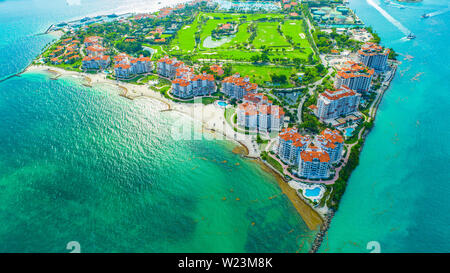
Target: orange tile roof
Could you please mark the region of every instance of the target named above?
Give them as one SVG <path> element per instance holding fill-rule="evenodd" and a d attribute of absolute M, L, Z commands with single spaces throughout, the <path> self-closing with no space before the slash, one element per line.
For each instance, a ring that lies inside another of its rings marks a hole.
<path fill-rule="evenodd" d="M 388 55 L 391 49 L 385 48 L 377 44 L 370 42 L 368 42 L 364 44 L 358 52 L 359 54 L 367 56 L 382 55 Z"/>
<path fill-rule="evenodd" d="M 319 94 L 319 96 L 324 97 L 330 100 L 338 100 L 345 97 L 353 96 L 357 94 L 356 92 L 350 89 L 346 85 L 342 85 L 340 89 L 334 90 L 333 91 L 331 90 L 326 89 L 323 93 Z"/>
<path fill-rule="evenodd" d="M 225 23 L 227 24 L 223 24 L 223 25 L 218 28 L 222 30 L 226 29 L 229 29 L 233 26 L 229 23 Z"/>
<path fill-rule="evenodd" d="M 308 143 L 311 139 L 309 135 L 304 136 L 298 133 L 298 130 L 295 128 L 283 128 L 281 132 L 279 133 L 279 137 L 285 141 L 291 141 L 294 146 L 298 147 L 302 147 Z"/>
<path fill-rule="evenodd" d="M 210 74 L 202 73 L 204 74 L 199 74 L 195 76 L 192 80 L 195 81 L 199 80 L 206 81 L 204 80 L 209 81 L 214 81 L 214 76 Z"/>
<path fill-rule="evenodd" d="M 347 61 L 337 72 L 338 75 L 343 78 L 362 77 L 371 77 L 374 73 L 374 69 L 369 69 L 368 67 L 361 63 L 357 63 L 353 61 Z"/>
<path fill-rule="evenodd" d="M 326 139 L 331 141 L 334 143 L 343 143 L 344 141 L 344 139 L 340 132 L 337 130 L 332 130 L 327 128 L 321 132 L 321 136 L 322 136 Z"/>
<path fill-rule="evenodd" d="M 259 86 L 255 83 L 250 83 L 247 75 L 245 78 L 240 77 L 240 76 L 237 72 L 235 75 L 228 77 L 227 77 L 221 82 L 226 83 L 231 83 L 235 85 L 240 86 L 247 91 L 256 90 L 258 87 Z"/>
<path fill-rule="evenodd" d="M 217 65 L 215 64 L 210 66 L 211 71 L 212 71 L 218 74 L 223 74 L 224 71 L 223 70 L 221 65 Z"/>
<path fill-rule="evenodd" d="M 103 38 L 98 36 L 89 36 L 84 39 L 84 43 L 97 43 L 102 40 L 103 40 Z"/>
<path fill-rule="evenodd" d="M 174 84 L 175 84 L 185 87 L 190 85 L 191 83 L 191 82 L 185 79 L 181 78 L 176 78 L 178 79 L 175 79 L 171 82 Z"/>
<path fill-rule="evenodd" d="M 300 153 L 300 158 L 301 156 L 302 161 L 311 162 L 315 159 L 317 159 L 321 162 L 328 162 L 330 161 L 330 157 L 328 153 L 317 147 L 312 144 L 310 144 L 307 148 Z"/>
<path fill-rule="evenodd" d="M 94 46 L 89 46 L 85 49 L 88 51 L 99 52 L 106 51 L 106 48 L 103 47 L 99 45 L 92 45 Z"/>
<path fill-rule="evenodd" d="M 115 66 L 113 67 L 118 68 L 127 69 L 131 68 L 131 65 L 125 64 L 115 64 Z"/>

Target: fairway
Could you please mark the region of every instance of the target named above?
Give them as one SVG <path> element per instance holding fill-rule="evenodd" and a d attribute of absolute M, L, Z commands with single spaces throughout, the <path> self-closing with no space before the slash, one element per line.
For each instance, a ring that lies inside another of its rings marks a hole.
<path fill-rule="evenodd" d="M 285 21 L 283 14 L 241 14 L 219 13 L 204 13 L 200 12 L 192 23 L 184 25 L 178 32 L 175 38 L 164 50 L 170 54 L 181 57 L 188 54 L 191 60 L 201 61 L 218 60 L 230 60 L 244 62 L 251 62 L 253 57 L 262 55 L 261 49 L 266 49 L 266 53 L 271 62 L 287 61 L 292 63 L 294 59 L 301 59 L 306 60 L 309 54 L 313 52 L 309 43 L 305 36 L 302 23 L 302 20 L 289 20 Z M 230 23 L 237 26 L 237 33 L 227 36 L 223 36 L 219 39 L 212 39 L 212 32 L 221 24 Z M 255 26 L 256 32 L 256 36 L 251 40 L 252 33 L 249 28 L 250 25 Z M 199 43 L 194 40 L 197 35 Z M 291 37 L 291 44 L 287 38 L 286 37 Z"/>
<path fill-rule="evenodd" d="M 253 40 L 253 44 L 257 49 L 263 46 L 270 47 L 289 47 L 290 45 L 283 36 L 281 36 L 277 29 L 279 22 L 261 22 L 257 24 L 257 35 L 254 41 Z"/>
<path fill-rule="evenodd" d="M 272 81 L 271 76 L 272 74 L 279 75 L 285 75 L 288 80 L 291 76 L 291 75 L 296 73 L 297 71 L 294 67 L 278 66 L 254 65 L 235 64 L 232 69 L 232 73 L 240 73 L 242 77 L 248 75 L 252 81 L 263 87 L 267 87 L 268 83 Z M 285 83 L 285 84 L 274 86 L 275 87 L 284 88 L 288 88 L 294 86 L 290 83 Z"/>
<path fill-rule="evenodd" d="M 282 31 L 286 37 L 289 36 L 291 37 L 294 43 L 298 44 L 303 47 L 309 47 L 309 43 L 306 38 L 305 29 L 304 31 L 302 20 L 286 20 L 282 25 Z"/>
<path fill-rule="evenodd" d="M 193 51 L 195 47 L 196 43 L 195 42 L 195 33 L 196 33 L 198 29 L 198 25 L 199 17 L 196 17 L 194 21 L 191 25 L 184 26 L 180 31 L 178 31 L 176 38 L 172 40 L 171 44 L 169 46 L 169 50 L 181 53 L 189 53 Z"/>

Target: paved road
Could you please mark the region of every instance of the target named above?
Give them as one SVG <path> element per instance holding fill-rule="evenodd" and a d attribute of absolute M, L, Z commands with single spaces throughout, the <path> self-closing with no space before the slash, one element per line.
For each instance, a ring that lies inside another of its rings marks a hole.
<path fill-rule="evenodd" d="M 317 86 L 321 85 L 325 77 L 326 77 L 332 73 L 334 71 L 333 68 L 329 68 L 327 74 L 319 80 L 314 83 L 313 84 L 312 88 L 308 88 L 309 95 L 312 96 L 313 96 Z M 297 111 L 298 123 L 300 124 L 302 121 L 302 108 L 304 103 L 306 99 L 306 95 L 305 97 L 304 95 L 300 103 L 299 104 Z"/>

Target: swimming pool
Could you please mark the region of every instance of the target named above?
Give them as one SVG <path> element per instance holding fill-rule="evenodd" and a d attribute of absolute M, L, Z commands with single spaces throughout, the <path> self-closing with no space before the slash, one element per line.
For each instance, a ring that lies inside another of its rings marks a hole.
<path fill-rule="evenodd" d="M 217 102 L 218 105 L 224 107 L 228 106 L 226 105 L 228 104 L 224 101 L 221 101 Z"/>
<path fill-rule="evenodd" d="M 351 127 L 349 127 L 345 129 L 345 136 L 350 137 L 353 135 L 353 132 L 355 129 Z"/>
<path fill-rule="evenodd" d="M 309 189 L 305 189 L 305 196 L 308 197 L 317 197 L 320 193 L 321 192 L 321 188 L 319 187 L 315 187 L 317 188 Z"/>

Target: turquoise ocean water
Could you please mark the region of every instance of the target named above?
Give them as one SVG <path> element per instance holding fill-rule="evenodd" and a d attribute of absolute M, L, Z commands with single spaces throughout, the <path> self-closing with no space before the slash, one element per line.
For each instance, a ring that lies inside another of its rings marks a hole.
<path fill-rule="evenodd" d="M 402 4 L 405 8 L 387 4 L 382 1 L 375 1 L 384 10 L 418 37 L 410 42 L 401 39 L 404 35 L 401 30 L 389 21 L 364 0 L 350 0 L 350 5 L 367 25 L 371 25 L 380 34 L 383 44 L 393 48 L 404 56 L 398 56 L 402 63 L 391 87 L 387 92 L 380 106 L 374 129 L 367 138 L 360 160 L 360 164 L 352 175 L 340 207 L 329 229 L 328 240 L 324 242 L 320 250 L 324 252 L 369 252 L 366 248 L 368 241 L 379 241 L 382 252 L 450 252 L 450 246 L 450 203 L 448 197 L 450 192 L 449 173 L 450 152 L 449 137 L 450 117 L 448 113 L 450 106 L 449 92 L 450 62 L 448 46 L 450 39 L 449 31 L 450 11 L 424 20 L 420 18 L 423 13 L 443 11 L 447 8 L 448 1 L 440 0 L 426 0 L 417 4 Z M 414 57 L 409 60 L 404 58 L 407 54 Z M 422 73 L 413 80 L 418 73 Z"/>
<path fill-rule="evenodd" d="M 79 241 L 83 252 L 172 252 L 176 251 L 199 252 L 229 251 L 234 252 L 295 252 L 301 245 L 306 251 L 313 236 L 285 197 L 267 199 L 281 193 L 274 179 L 255 164 L 232 153 L 233 143 L 222 141 L 174 141 L 170 136 L 170 128 L 177 119 L 185 118 L 174 113 L 159 114 L 160 105 L 145 100 L 129 101 L 117 96 L 117 90 L 109 86 L 83 87 L 78 79 L 68 77 L 53 81 L 45 74 L 29 73 L 0 83 L 0 252 L 67 252 L 66 245 L 68 241 Z M 394 81 L 384 98 L 378 113 L 375 127 L 367 139 L 358 167 L 351 178 L 340 208 L 330 228 L 328 238 L 321 247 L 322 252 L 366 252 L 367 241 L 379 241 L 382 252 L 449 251 L 450 233 L 448 228 L 450 205 L 448 201 L 449 123 L 448 110 L 448 24 L 450 12 L 423 20 L 419 18 L 422 13 L 446 9 L 446 0 L 427 0 L 419 4 L 404 4 L 411 8 L 401 9 L 378 2 L 388 13 L 417 35 L 415 41 L 402 41 L 403 33 L 366 2 L 361 0 L 350 2 L 362 20 L 376 29 L 386 45 L 394 47 L 399 53 L 413 55 L 412 60 L 404 60 Z M 103 11 L 111 5 L 106 1 L 81 1 L 81 5 L 68 6 L 65 1 L 0 0 L 0 79 L 21 70 L 53 38 L 46 35 L 35 36 L 53 23 Z M 418 81 L 410 80 L 421 71 Z"/>
<path fill-rule="evenodd" d="M 63 77 L 55 81 L 42 73 L 27 73 L 0 83 L 0 252 L 68 252 L 65 245 L 70 241 L 79 241 L 82 252 L 284 252 L 307 251 L 314 236 L 309 230 L 288 199 L 282 195 L 275 179 L 256 164 L 231 152 L 235 146 L 232 142 L 215 140 L 177 141 L 172 138 L 172 128 L 181 119 L 190 122 L 188 118 L 174 112 L 158 112 L 164 107 L 148 100 L 130 101 L 119 96 L 114 86 L 100 85 L 89 88 L 83 86 L 79 78 Z M 35 36 L 53 23 L 81 17 L 88 13 L 103 12 L 107 1 L 92 1 L 87 5 L 68 6 L 64 1 L 0 1 L 0 63 L 5 64 L 0 71 L 0 78 L 22 70 L 52 37 L 44 35 Z"/>

